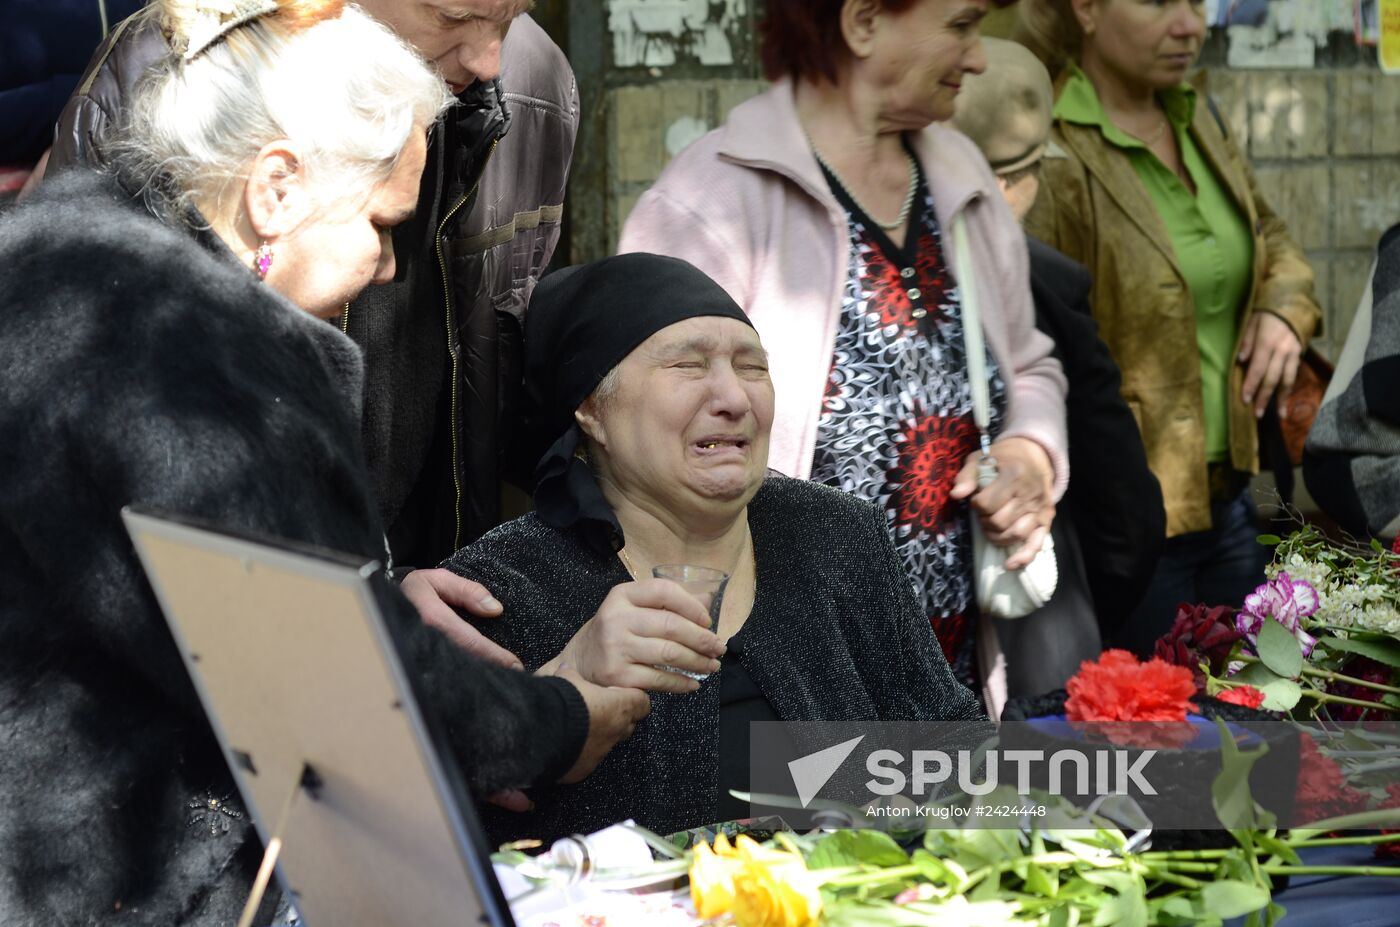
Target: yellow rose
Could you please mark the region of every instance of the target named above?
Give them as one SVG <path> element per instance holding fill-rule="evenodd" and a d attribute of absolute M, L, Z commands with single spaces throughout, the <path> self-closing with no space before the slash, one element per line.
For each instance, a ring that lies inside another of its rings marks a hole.
<path fill-rule="evenodd" d="M 725 836 L 721 834 L 716 837 L 714 848 L 702 842 L 695 847 L 689 874 L 691 896 L 697 913 L 703 920 L 731 911 L 734 900 L 734 877 L 743 866 Z"/>
<path fill-rule="evenodd" d="M 807 869 L 800 855 L 786 851 L 764 848 L 746 836 L 739 836 L 736 851 L 742 867 L 734 877 L 733 912 L 740 927 L 804 927 L 815 922 L 821 911 L 821 897 L 817 881 Z"/>

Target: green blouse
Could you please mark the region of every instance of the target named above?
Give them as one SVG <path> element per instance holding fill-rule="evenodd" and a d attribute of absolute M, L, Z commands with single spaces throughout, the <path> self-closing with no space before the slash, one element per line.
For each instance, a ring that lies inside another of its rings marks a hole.
<path fill-rule="evenodd" d="M 1252 278 L 1253 238 L 1246 219 L 1220 178 L 1214 174 L 1189 130 L 1196 109 L 1196 90 L 1183 84 L 1158 93 L 1183 159 L 1196 190 L 1195 195 L 1143 142 L 1119 129 L 1108 117 L 1089 78 L 1074 65 L 1053 110 L 1055 118 L 1099 129 L 1105 139 L 1125 153 L 1151 198 L 1171 240 L 1179 266 L 1195 305 L 1205 418 L 1207 460 L 1213 462 L 1228 460 L 1228 389 L 1241 302 L 1247 298 Z"/>

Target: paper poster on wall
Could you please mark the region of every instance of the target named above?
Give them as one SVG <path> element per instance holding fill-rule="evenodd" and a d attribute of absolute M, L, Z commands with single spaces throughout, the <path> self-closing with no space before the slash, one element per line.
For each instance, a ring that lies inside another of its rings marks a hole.
<path fill-rule="evenodd" d="M 1224 27 L 1238 25 L 1258 27 L 1264 25 L 1268 16 L 1269 0 L 1216 0 L 1215 4 L 1208 4 L 1207 9 L 1208 24 L 1213 27 Z"/>
<path fill-rule="evenodd" d="M 726 66 L 734 64 L 735 60 L 731 35 L 743 21 L 747 0 L 608 0 L 608 26 L 613 38 L 613 64 L 617 67 L 647 67 L 660 68 L 688 62 L 709 66 Z"/>
<path fill-rule="evenodd" d="M 1387 74 L 1400 74 L 1400 0 L 1377 0 L 1378 12 L 1378 29 L 1379 61 L 1382 71 Z"/>
<path fill-rule="evenodd" d="M 1232 24 L 1227 26 L 1228 41 L 1227 66 L 1234 68 L 1304 69 L 1314 67 L 1317 46 L 1326 46 L 1328 33 L 1337 28 L 1350 29 L 1351 11 L 1349 5 L 1339 5 L 1328 0 L 1271 0 L 1265 4 L 1261 20 L 1257 6 L 1237 5 L 1232 12 L 1227 1 L 1227 8 L 1221 15 Z"/>
<path fill-rule="evenodd" d="M 1361 46 L 1376 46 L 1379 42 L 1380 33 L 1379 12 L 1379 0 L 1358 0 L 1354 5 L 1354 37 L 1357 44 Z"/>

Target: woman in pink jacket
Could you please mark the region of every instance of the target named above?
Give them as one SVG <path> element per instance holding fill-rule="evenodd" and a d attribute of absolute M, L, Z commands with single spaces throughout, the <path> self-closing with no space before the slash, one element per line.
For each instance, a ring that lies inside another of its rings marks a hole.
<path fill-rule="evenodd" d="M 826 482 L 878 504 L 950 664 L 965 681 L 976 679 L 976 665 L 969 511 L 976 513 L 994 544 L 1017 549 L 1007 564 L 1021 567 L 1038 552 L 1067 479 L 1063 376 L 1049 340 L 1034 328 L 1025 241 L 983 157 L 965 136 L 933 124 L 952 115 L 960 81 L 985 67 L 977 31 L 989 0 L 769 0 L 762 50 L 772 89 L 734 109 L 726 124 L 682 152 L 638 203 L 623 229 L 620 251 L 653 251 L 683 257 L 716 279 L 748 313 L 768 349 L 777 399 L 769 464 L 787 474 Z M 998 480 L 979 491 L 976 485 L 978 435 L 973 419 L 961 319 L 960 287 L 953 277 L 949 229 L 959 213 L 966 219 L 987 347 Z"/>

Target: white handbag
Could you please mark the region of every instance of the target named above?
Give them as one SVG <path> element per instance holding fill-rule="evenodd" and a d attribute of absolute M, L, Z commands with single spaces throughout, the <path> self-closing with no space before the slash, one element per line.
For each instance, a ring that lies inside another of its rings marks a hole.
<path fill-rule="evenodd" d="M 1004 564 L 1011 550 L 991 544 L 983 534 L 979 519 L 974 515 L 970 517 L 975 591 L 981 613 L 1000 618 L 1020 618 L 1045 605 L 1054 593 L 1058 582 L 1058 567 L 1051 538 L 1047 535 L 1041 549 L 1031 563 L 1019 570 L 1009 571 Z M 968 237 L 962 214 L 958 214 L 952 223 L 955 269 L 961 296 L 962 318 L 974 419 L 981 441 L 981 457 L 978 476 L 979 487 L 984 487 L 997 478 L 997 464 L 990 452 L 990 397 L 985 348 L 976 287 L 971 265 Z"/>

